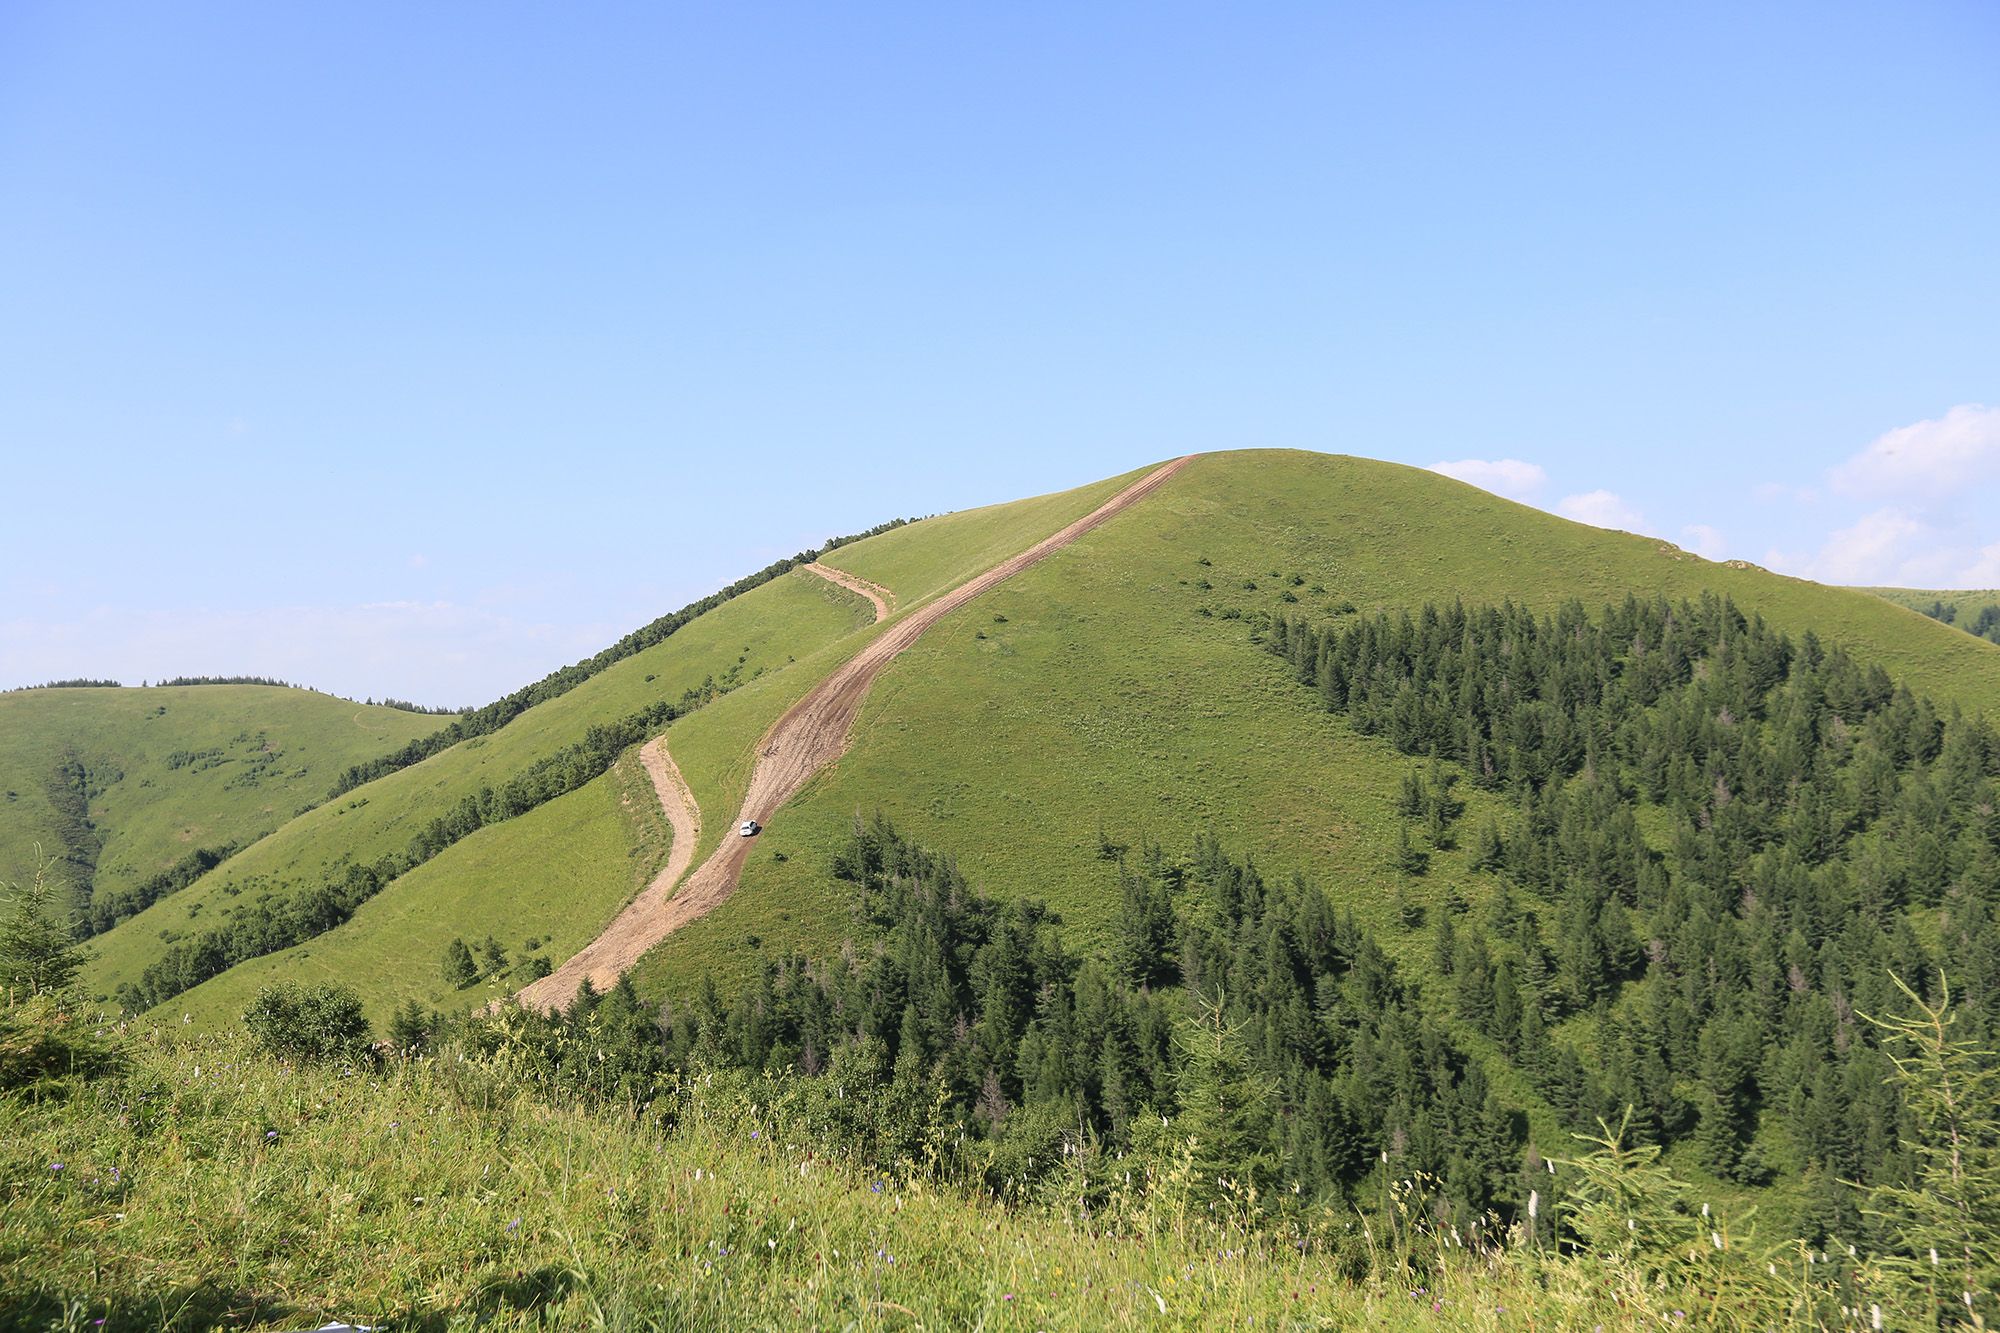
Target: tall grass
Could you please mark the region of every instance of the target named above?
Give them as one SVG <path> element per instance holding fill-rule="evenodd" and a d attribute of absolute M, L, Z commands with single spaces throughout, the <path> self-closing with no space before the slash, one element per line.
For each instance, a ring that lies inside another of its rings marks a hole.
<path fill-rule="evenodd" d="M 1194 1145 L 1159 1142 L 1123 1163 L 1069 1159 L 1025 1197 L 1005 1203 L 939 1183 L 938 1159 L 965 1146 L 940 1138 L 919 1159 L 886 1166 L 855 1160 L 825 1129 L 846 1091 L 812 1079 L 701 1075 L 643 1104 L 549 1091 L 518 1045 L 347 1068 L 293 1067 L 256 1053 L 237 1035 L 187 1039 L 171 1029 L 127 1030 L 63 1014 L 44 1001 L 0 1013 L 0 1052 L 34 1046 L 34 1060 L 8 1063 L 0 1157 L 0 1328 L 299 1328 L 337 1317 L 402 1328 L 794 1328 L 1384 1327 L 1429 1329 L 1874 1328 L 1926 1327 L 1935 1312 L 1922 1288 L 1864 1253 L 1760 1242 L 1688 1196 L 1647 1151 L 1627 1148 L 1613 1129 L 1580 1146 L 1530 1226 L 1460 1233 L 1430 1220 L 1431 1181 L 1384 1179 L 1381 1208 L 1369 1214 L 1190 1189 Z M 1086 1188 L 1087 1175 L 1116 1181 L 1108 1194 Z"/>

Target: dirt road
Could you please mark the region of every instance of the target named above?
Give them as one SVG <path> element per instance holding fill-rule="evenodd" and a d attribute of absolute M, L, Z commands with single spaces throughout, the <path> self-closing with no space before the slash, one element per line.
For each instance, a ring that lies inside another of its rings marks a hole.
<path fill-rule="evenodd" d="M 845 750 L 852 723 L 876 677 L 933 624 L 981 594 L 1044 559 L 1156 490 L 1193 458 L 1191 454 L 1162 465 L 1091 512 L 1043 541 L 920 607 L 886 629 L 779 718 L 761 740 L 745 801 L 737 819 L 768 823 L 777 810 Z M 661 910 L 653 890 L 668 878 L 672 865 L 582 953 L 558 971 L 521 992 L 523 1004 L 566 1005 L 585 974 L 600 991 L 666 935 L 713 909 L 734 892 L 753 840 L 735 836 L 732 832 Z M 647 746 L 665 758 L 664 743 L 656 740 Z M 676 825 L 675 855 L 683 844 Z M 576 967 L 589 954 L 594 961 Z"/>
<path fill-rule="evenodd" d="M 893 596 L 887 589 L 860 577 L 815 561 L 803 567 L 840 586 L 864 596 L 875 605 L 875 620 L 878 624 L 887 618 L 890 613 Z"/>
<path fill-rule="evenodd" d="M 639 754 L 673 833 L 667 864 L 616 918 L 599 937 L 549 975 L 523 988 L 516 996 L 523 1005 L 543 1009 L 568 1006 L 585 976 L 599 992 L 608 989 L 637 959 L 647 945 L 633 951 L 630 944 L 645 938 L 647 923 L 661 915 L 675 887 L 691 863 L 700 835 L 700 814 L 688 786 L 669 753 L 664 735 L 644 744 Z"/>

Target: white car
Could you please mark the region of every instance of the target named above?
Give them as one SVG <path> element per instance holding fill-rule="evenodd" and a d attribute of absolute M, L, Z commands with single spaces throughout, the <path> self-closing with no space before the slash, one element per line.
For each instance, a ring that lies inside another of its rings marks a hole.
<path fill-rule="evenodd" d="M 739 830 L 740 836 L 747 838 L 754 836 L 761 831 L 761 827 L 757 821 L 753 819 L 743 821 Z"/>

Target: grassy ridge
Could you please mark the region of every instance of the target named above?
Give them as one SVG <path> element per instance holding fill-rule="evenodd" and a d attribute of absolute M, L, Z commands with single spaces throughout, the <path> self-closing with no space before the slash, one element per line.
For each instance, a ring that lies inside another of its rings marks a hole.
<path fill-rule="evenodd" d="M 253 685 L 191 687 L 34 689 L 0 693 L 0 882 L 25 882 L 33 873 L 36 842 L 51 856 L 63 850 L 49 785 L 57 764 L 71 753 L 88 775 L 88 817 L 100 842 L 94 883 L 114 893 L 166 869 L 196 848 L 254 840 L 321 796 L 340 769 L 436 729 L 440 718 L 351 702 L 309 690 Z"/>
<path fill-rule="evenodd" d="M 1994 623 L 1992 608 L 2000 608 L 2000 589 L 1931 591 L 1877 587 L 1862 590 L 1931 618 L 1941 619 L 1957 628 L 2000 645 L 2000 624 Z"/>
<path fill-rule="evenodd" d="M 1391 947 L 1393 802 L 1410 762 L 1319 709 L 1231 613 L 1377 611 L 1457 598 L 1552 608 L 1570 596 L 1596 607 L 1637 590 L 1677 598 L 1713 588 L 1785 629 L 1840 642 L 1941 701 L 2000 715 L 2000 662 L 1989 645 L 1863 594 L 1700 559 L 1659 541 L 1577 525 L 1422 470 L 1357 459 L 1277 450 L 1203 456 L 1148 500 L 937 625 L 882 675 L 858 719 L 850 752 L 771 822 L 734 900 L 667 941 L 641 967 L 646 990 L 683 995 L 706 968 L 745 976 L 760 949 L 814 948 L 822 922 L 848 910 L 812 849 L 834 845 L 854 813 L 885 809 L 918 840 L 955 848 L 972 878 L 998 893 L 1040 896 L 1087 932 L 1104 917 L 1111 878 L 1099 856 L 1099 828 L 1123 843 L 1149 834 L 1177 847 L 1207 828 L 1278 874 L 1298 869 L 1326 887 Z M 1463 851 L 1439 857 L 1417 894 L 1482 896 Z M 891 541 L 912 545 L 943 526 L 937 521 L 833 553 L 828 562 L 862 573 L 860 557 Z M 865 576 L 893 580 L 897 571 L 878 558 Z M 1491 812 L 1475 794 L 1467 828 Z M 1402 946 L 1420 964 L 1422 940 Z"/>
<path fill-rule="evenodd" d="M 704 855 L 723 835 L 747 785 L 753 744 L 780 714 L 866 639 L 873 612 L 865 599 L 813 574 L 793 570 L 690 621 L 668 639 L 618 663 L 501 728 L 343 796 L 192 887 L 178 908 L 170 902 L 109 934 L 85 979 L 100 996 L 138 972 L 170 941 L 202 928 L 201 914 L 232 907 L 403 847 L 416 830 L 482 783 L 498 783 L 589 727 L 713 677 L 737 688 L 673 726 L 672 746 L 704 815 Z M 878 542 L 901 542 L 912 529 L 937 527 L 942 561 L 981 566 L 1029 545 L 1099 503 L 1117 484 L 1105 484 L 894 528 L 841 550 L 866 550 Z M 369 924 L 402 920 L 408 899 L 459 876 L 454 850 L 382 893 L 383 906 L 341 929 L 343 967 L 365 988 L 374 975 L 369 952 L 395 953 L 399 940 Z M 521 875 L 559 880 L 573 872 L 561 865 L 555 821 L 541 821 L 539 837 L 508 838 Z M 244 989 L 224 976 L 174 1000 L 173 1013 L 192 1013 L 198 1023 L 236 1017 Z M 903 568 L 924 568 L 924 559 L 904 551 Z M 608 919 L 608 911 L 590 920 L 590 932 Z M 553 935 L 554 922 L 528 934 Z"/>
<path fill-rule="evenodd" d="M 809 574 L 795 571 L 729 602 L 659 644 L 617 663 L 555 699 L 531 709 L 493 735 L 479 737 L 365 785 L 289 823 L 183 891 L 102 936 L 85 981 L 95 994 L 109 994 L 119 982 L 132 979 L 159 953 L 161 942 L 213 925 L 218 914 L 251 907 L 266 892 L 283 894 L 314 883 L 352 862 L 366 862 L 406 847 L 415 832 L 483 785 L 497 786 L 532 763 L 575 742 L 592 723 L 615 719 L 661 700 L 674 700 L 709 678 L 728 685 L 786 665 L 797 645 L 843 634 L 866 620 L 854 597 Z"/>

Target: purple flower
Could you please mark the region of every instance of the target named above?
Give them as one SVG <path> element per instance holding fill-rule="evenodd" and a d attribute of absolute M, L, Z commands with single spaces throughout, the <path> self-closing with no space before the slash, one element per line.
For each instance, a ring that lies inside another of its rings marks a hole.
<path fill-rule="evenodd" d="M 871 1184 L 871 1192 L 877 1194 L 882 1193 L 882 1182 L 878 1181 Z"/>
<path fill-rule="evenodd" d="M 517 1217 L 507 1224 L 505 1230 L 510 1233 L 517 1231 L 521 1223 L 521 1218 Z"/>
<path fill-rule="evenodd" d="M 278 1138 L 278 1131 L 272 1129 L 267 1131 L 265 1136 L 267 1140 L 274 1140 Z"/>
<path fill-rule="evenodd" d="M 760 1138 L 760 1132 L 753 1130 L 750 1135 L 751 1140 L 756 1140 Z"/>
<path fill-rule="evenodd" d="M 65 1169 L 63 1163 L 59 1162 L 55 1162 L 50 1165 L 50 1171 L 53 1173 L 58 1173 Z"/>

